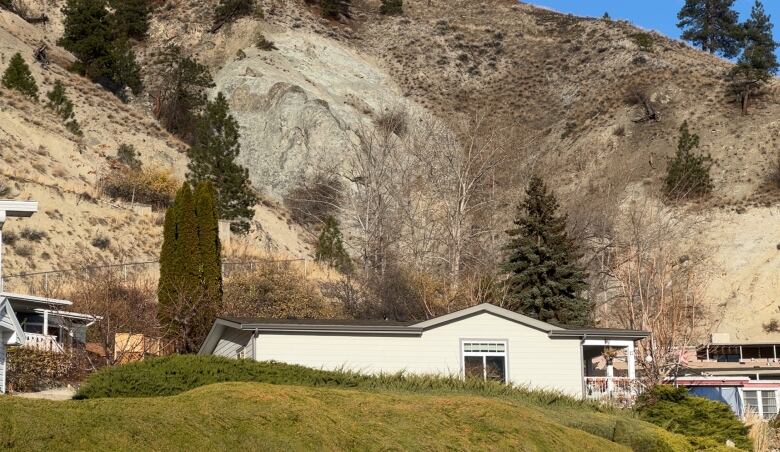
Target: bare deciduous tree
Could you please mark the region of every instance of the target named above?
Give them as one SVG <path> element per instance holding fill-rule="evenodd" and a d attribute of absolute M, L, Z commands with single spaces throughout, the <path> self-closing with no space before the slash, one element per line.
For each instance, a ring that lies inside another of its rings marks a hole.
<path fill-rule="evenodd" d="M 608 301 L 602 308 L 602 316 L 611 326 L 651 332 L 651 336 L 638 345 L 637 357 L 649 385 L 658 383 L 676 374 L 682 367 L 684 350 L 702 341 L 713 328 L 714 311 L 704 293 L 709 265 L 708 252 L 692 240 L 699 227 L 675 211 L 653 201 L 636 201 L 626 208 L 618 225 L 619 233 L 610 250 L 611 257 L 607 272 L 612 284 L 607 287 Z"/>

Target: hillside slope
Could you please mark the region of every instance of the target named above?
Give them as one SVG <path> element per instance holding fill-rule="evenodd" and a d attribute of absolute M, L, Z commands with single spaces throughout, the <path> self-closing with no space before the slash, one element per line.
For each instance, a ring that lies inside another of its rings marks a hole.
<path fill-rule="evenodd" d="M 0 154 L 4 163 L 0 168 L 0 182 L 9 188 L 8 198 L 38 200 L 40 211 L 30 219 L 9 220 L 5 228 L 4 271 L 5 275 L 96 265 L 154 260 L 158 256 L 162 235 L 162 213 L 136 208 L 129 203 L 110 199 L 100 191 L 100 178 L 113 171 L 109 159 L 114 158 L 121 143 L 134 146 L 144 166 L 169 172 L 176 179 L 183 180 L 186 172 L 186 145 L 163 129 L 150 113 L 142 100 L 128 105 L 90 81 L 66 70 L 75 57 L 55 45 L 60 25 L 56 14 L 48 25 L 31 25 L 8 11 L 0 10 L 0 71 L 4 70 L 12 55 L 20 52 L 30 67 L 38 85 L 40 101 L 36 102 L 5 88 L 0 88 Z M 283 210 L 269 203 L 257 207 L 258 228 L 243 246 L 298 257 L 308 256 L 310 252 L 300 229 L 290 224 Z M 69 98 L 73 101 L 76 118 L 84 135 L 78 137 L 65 129 L 60 119 L 44 106 L 46 97 L 56 80 L 62 82 Z M 44 68 L 33 60 L 33 50 L 42 42 L 48 46 L 51 64 Z M 41 283 L 35 278 L 12 278 L 8 283 L 8 290 L 28 290 L 27 285 Z M 22 232 L 26 229 L 46 234 L 41 238 L 28 240 Z M 110 242 L 107 248 L 96 247 L 91 242 L 97 238 L 108 238 Z M 55 1 L 48 9 L 57 9 Z"/>

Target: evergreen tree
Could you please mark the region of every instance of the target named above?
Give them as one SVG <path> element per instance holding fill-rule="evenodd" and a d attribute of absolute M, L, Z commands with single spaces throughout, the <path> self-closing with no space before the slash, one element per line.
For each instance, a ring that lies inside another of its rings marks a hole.
<path fill-rule="evenodd" d="M 18 91 L 26 96 L 37 100 L 38 96 L 38 90 L 36 82 L 31 72 L 29 67 L 25 62 L 21 54 L 17 52 L 11 59 L 9 65 L 5 71 L 2 78 L 2 84 L 4 87 Z"/>
<path fill-rule="evenodd" d="M 751 94 L 759 89 L 771 79 L 773 75 L 777 73 L 779 66 L 775 51 L 778 46 L 773 37 L 773 25 L 761 2 L 757 0 L 754 5 L 750 17 L 743 26 L 743 50 L 735 67 L 731 70 L 730 75 L 731 88 L 739 96 L 742 112 L 746 114 L 748 109 L 749 101 Z"/>
<path fill-rule="evenodd" d="M 205 299 L 204 308 L 200 311 L 202 316 L 201 323 L 210 326 L 213 322 L 221 307 L 223 290 L 222 285 L 221 252 L 221 245 L 219 240 L 218 217 L 215 202 L 215 192 L 213 186 L 209 181 L 198 183 L 195 190 L 195 207 L 198 224 L 199 252 L 201 257 L 202 282 Z"/>
<path fill-rule="evenodd" d="M 127 101 L 128 97 L 124 91 L 128 87 L 134 95 L 136 95 L 142 92 L 143 86 L 140 74 L 140 66 L 136 63 L 135 54 L 129 42 L 126 38 L 122 37 L 113 42 L 111 55 L 112 63 L 112 76 L 110 89 L 118 95 L 122 100 Z"/>
<path fill-rule="evenodd" d="M 216 191 L 216 205 L 220 218 L 234 220 L 230 227 L 237 232 L 246 232 L 249 228 L 248 221 L 254 216 L 253 207 L 257 200 L 251 189 L 248 174 L 248 170 L 234 162 L 240 151 L 238 122 L 230 115 L 227 99 L 220 92 L 215 100 L 207 103 L 205 110 L 197 125 L 195 143 L 187 152 L 190 159 L 188 179 L 193 183 L 210 180 Z"/>
<path fill-rule="evenodd" d="M 344 273 L 349 273 L 352 269 L 352 262 L 344 247 L 341 233 L 338 222 L 332 215 L 326 218 L 323 229 L 318 239 L 315 254 L 316 261 L 324 262 Z"/>
<path fill-rule="evenodd" d="M 738 14 L 733 8 L 734 0 L 687 0 L 678 14 L 678 22 L 677 26 L 683 30 L 682 39 L 689 41 L 710 53 L 719 53 L 725 57 L 732 58 L 738 54 L 740 30 L 738 24 Z"/>
<path fill-rule="evenodd" d="M 132 39 L 138 41 L 145 41 L 149 26 L 149 17 L 151 10 L 150 0 L 109 0 L 111 6 L 114 11 L 113 18 L 114 30 L 117 35 Z"/>
<path fill-rule="evenodd" d="M 381 0 L 380 13 L 384 15 L 399 15 L 403 14 L 403 0 Z"/>
<path fill-rule="evenodd" d="M 64 34 L 57 43 L 70 51 L 80 60 L 71 67 L 77 72 L 88 77 L 125 100 L 124 91 L 126 85 L 137 94 L 141 89 L 139 69 L 135 59 L 135 55 L 122 31 L 108 11 L 106 0 L 68 0 L 63 12 L 65 16 L 64 23 Z"/>
<path fill-rule="evenodd" d="M 111 29 L 111 23 L 105 0 L 68 0 L 63 10 L 64 18 L 64 33 L 57 43 L 74 54 L 79 60 L 72 68 L 78 72 L 96 81 L 110 80 L 112 63 L 111 54 L 111 44 L 113 40 Z"/>
<path fill-rule="evenodd" d="M 709 155 L 698 155 L 693 152 L 699 145 L 699 135 L 690 133 L 687 121 L 681 125 L 676 155 L 668 161 L 667 175 L 665 181 L 665 192 L 668 197 L 675 199 L 691 198 L 709 193 L 712 189 L 712 184 L 710 176 L 710 169 L 712 165 L 712 160 Z"/>
<path fill-rule="evenodd" d="M 193 143 L 198 115 L 206 104 L 206 97 L 205 90 L 214 86 L 213 81 L 206 67 L 200 64 L 192 58 L 184 55 L 180 47 L 176 46 L 169 46 L 162 53 L 155 63 L 157 67 L 155 72 L 161 74 L 161 79 L 157 88 L 159 93 L 157 115 L 167 130 L 189 143 Z"/>
<path fill-rule="evenodd" d="M 66 128 L 76 135 L 82 135 L 80 127 L 75 117 L 73 104 L 66 96 L 64 85 L 59 81 L 56 81 L 52 90 L 47 95 L 48 100 L 47 107 L 53 110 L 56 114 L 62 118 L 65 124 Z"/>
<path fill-rule="evenodd" d="M 160 255 L 160 277 L 158 285 L 158 317 L 167 334 L 178 339 L 180 352 L 196 352 L 200 343 L 207 333 L 221 304 L 222 289 L 220 248 L 214 208 L 213 191 L 206 185 L 197 187 L 194 196 L 189 184 L 185 183 L 178 193 L 173 204 L 166 212 L 163 243 Z"/>
<path fill-rule="evenodd" d="M 508 232 L 512 238 L 507 248 L 509 256 L 503 267 L 508 276 L 505 282 L 510 300 L 510 309 L 540 320 L 564 326 L 576 327 L 585 325 L 589 318 L 589 303 L 579 295 L 587 288 L 584 273 L 578 263 L 579 253 L 575 244 L 568 236 L 566 230 L 566 217 L 558 214 L 558 203 L 541 178 L 533 176 L 526 190 L 526 196 L 519 208 L 520 215 L 514 222 L 516 227 Z"/>

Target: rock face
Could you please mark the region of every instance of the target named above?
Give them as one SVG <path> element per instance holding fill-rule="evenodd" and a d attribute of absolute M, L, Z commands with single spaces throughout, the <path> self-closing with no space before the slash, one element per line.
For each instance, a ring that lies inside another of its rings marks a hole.
<path fill-rule="evenodd" d="M 262 51 L 253 47 L 242 49 L 244 54 L 224 66 L 215 76 L 216 86 L 214 92 L 221 91 L 229 98 L 232 111 L 241 126 L 242 148 L 240 162 L 249 169 L 252 183 L 270 195 L 280 197 L 296 184 L 302 174 L 336 167 L 344 163 L 346 152 L 358 139 L 356 131 L 370 123 L 373 116 L 384 109 L 401 105 L 417 109 L 404 99 L 392 79 L 370 60 L 325 37 L 304 32 L 289 31 L 282 33 L 265 33 L 266 37 L 275 43 L 278 50 Z"/>

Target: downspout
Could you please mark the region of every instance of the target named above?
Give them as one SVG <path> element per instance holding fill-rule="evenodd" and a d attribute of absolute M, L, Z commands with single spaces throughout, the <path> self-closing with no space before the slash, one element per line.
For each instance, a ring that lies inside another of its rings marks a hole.
<path fill-rule="evenodd" d="M 253 342 L 252 353 L 252 360 L 256 362 L 257 360 L 257 353 L 258 343 L 257 345 L 259 334 L 257 328 L 255 328 L 253 332 L 252 338 Z"/>
<path fill-rule="evenodd" d="M 584 359 L 584 343 L 588 337 L 587 333 L 582 336 L 580 347 L 580 365 L 581 375 L 582 397 L 584 400 L 587 396 L 586 390 L 585 373 L 585 367 L 586 365 Z"/>

